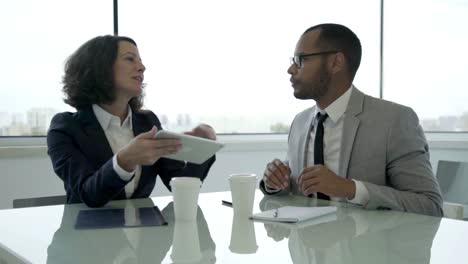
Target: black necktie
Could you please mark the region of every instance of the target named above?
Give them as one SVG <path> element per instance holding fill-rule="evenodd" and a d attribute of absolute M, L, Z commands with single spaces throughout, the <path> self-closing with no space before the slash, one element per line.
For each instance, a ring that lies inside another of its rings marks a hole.
<path fill-rule="evenodd" d="M 318 113 L 316 119 L 317 117 L 318 123 L 316 129 L 314 145 L 314 164 L 316 165 L 320 165 L 318 164 L 324 165 L 324 149 L 323 142 L 324 132 L 324 128 L 323 124 L 326 119 L 327 119 L 328 115 L 326 112 L 323 116 L 321 113 Z M 330 200 L 330 198 L 328 195 L 318 192 L 317 194 L 317 198 L 325 200 Z"/>

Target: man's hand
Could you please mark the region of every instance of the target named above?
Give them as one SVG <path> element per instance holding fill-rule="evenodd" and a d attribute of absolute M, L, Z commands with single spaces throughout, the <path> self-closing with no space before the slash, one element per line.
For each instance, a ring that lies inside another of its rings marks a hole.
<path fill-rule="evenodd" d="M 298 179 L 298 186 L 299 190 L 306 196 L 316 192 L 320 192 L 333 197 L 345 197 L 348 199 L 353 199 L 355 195 L 355 184 L 352 180 L 346 179 L 337 175 L 326 167 L 322 165 L 313 165 L 315 166 L 308 167 L 304 169 Z"/>
<path fill-rule="evenodd" d="M 289 185 L 289 179 L 291 172 L 290 168 L 284 163 L 278 159 L 276 159 L 269 163 L 268 163 L 264 173 L 263 179 L 266 187 L 277 190 L 281 190 L 286 189 Z"/>
<path fill-rule="evenodd" d="M 212 127 L 206 124 L 200 124 L 191 131 L 185 132 L 183 133 L 189 135 L 203 138 L 212 140 L 216 140 L 216 133 Z"/>

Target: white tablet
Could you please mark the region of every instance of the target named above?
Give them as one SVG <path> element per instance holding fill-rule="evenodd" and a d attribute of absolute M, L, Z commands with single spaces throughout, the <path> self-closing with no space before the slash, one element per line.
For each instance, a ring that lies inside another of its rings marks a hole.
<path fill-rule="evenodd" d="M 211 157 L 219 150 L 224 146 L 224 145 L 216 141 L 193 136 L 177 133 L 161 130 L 156 134 L 155 138 L 162 139 L 172 138 L 176 138 L 181 140 L 182 148 L 178 153 L 170 155 L 164 156 L 166 158 L 178 160 L 185 161 L 197 164 L 202 164 Z"/>

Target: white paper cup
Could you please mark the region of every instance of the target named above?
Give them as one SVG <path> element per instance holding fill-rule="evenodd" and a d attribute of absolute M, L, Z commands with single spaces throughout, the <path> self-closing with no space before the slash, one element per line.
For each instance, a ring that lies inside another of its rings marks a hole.
<path fill-rule="evenodd" d="M 234 216 L 232 225 L 230 245 L 229 248 L 231 252 L 241 254 L 252 254 L 256 252 L 258 248 L 256 241 L 256 237 L 255 232 L 254 225 L 253 221 L 247 218 L 243 217 Z"/>
<path fill-rule="evenodd" d="M 176 222 L 173 235 L 173 243 L 171 255 L 171 259 L 176 263 L 182 263 L 186 264 L 191 263 L 198 263 L 202 257 L 200 248 L 198 231 L 198 227 L 196 222 Z"/>
<path fill-rule="evenodd" d="M 170 183 L 171 186 L 174 204 L 174 215 L 176 221 L 192 221 L 196 222 L 197 213 L 198 205 L 198 198 L 201 186 L 201 182 L 199 178 L 187 177 L 178 177 L 172 179 Z"/>
<path fill-rule="evenodd" d="M 242 173 L 244 174 L 234 174 L 230 175 L 229 180 L 232 198 L 232 202 L 235 215 L 240 216 L 250 216 L 252 213 L 255 193 L 255 189 L 257 184 L 257 178 L 255 174 Z"/>

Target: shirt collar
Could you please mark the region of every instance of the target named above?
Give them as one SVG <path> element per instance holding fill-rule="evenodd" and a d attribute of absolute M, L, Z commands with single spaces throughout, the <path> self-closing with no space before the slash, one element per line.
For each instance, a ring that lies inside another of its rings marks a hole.
<path fill-rule="evenodd" d="M 122 128 L 127 127 L 131 130 L 133 129 L 132 126 L 132 111 L 130 106 L 128 106 L 128 112 L 127 116 L 121 126 L 120 125 L 120 118 L 111 114 L 98 105 L 93 103 L 92 107 L 94 113 L 103 130 L 107 130 L 113 120 Z"/>
<path fill-rule="evenodd" d="M 335 123 L 343 116 L 347 108 L 351 96 L 352 90 L 355 88 L 352 84 L 351 87 L 343 94 L 333 102 L 325 109 L 323 110 L 321 109 L 317 106 L 315 110 L 315 117 L 319 112 L 323 114 L 327 113 L 330 119 Z"/>

